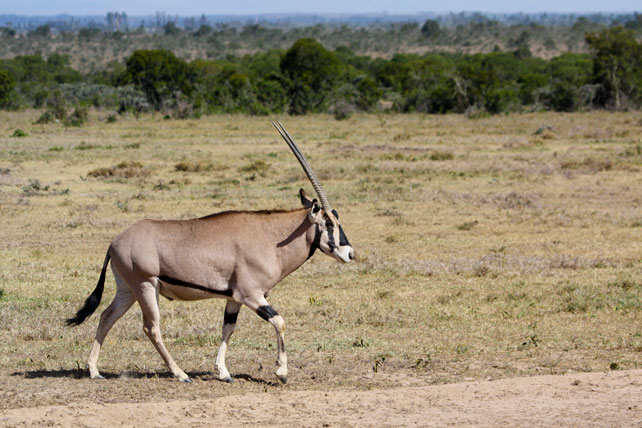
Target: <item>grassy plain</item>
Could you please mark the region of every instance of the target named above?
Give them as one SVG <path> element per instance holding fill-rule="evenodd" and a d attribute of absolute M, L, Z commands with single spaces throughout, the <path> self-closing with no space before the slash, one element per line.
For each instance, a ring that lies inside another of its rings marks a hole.
<path fill-rule="evenodd" d="M 358 115 L 338 123 L 330 116 L 281 117 L 319 175 L 357 253 L 358 261 L 344 266 L 319 253 L 274 289 L 269 301 L 285 317 L 291 383 L 281 387 L 273 374 L 276 352 L 273 328 L 243 308 L 228 354 L 228 367 L 237 380 L 232 386 L 218 382 L 213 374 L 224 301 L 160 302 L 164 339 L 175 360 L 196 381 L 188 386 L 173 381 L 143 331 L 140 312 L 136 305 L 119 321 L 106 339 L 99 366 L 107 381 L 90 381 L 83 370 L 97 324 L 97 314 L 75 330 L 64 327 L 62 320 L 74 313 L 94 287 L 110 239 L 141 218 L 191 218 L 226 209 L 297 209 L 299 186 L 312 191 L 301 169 L 265 117 L 216 116 L 184 121 L 164 120 L 159 114 L 107 122 L 107 113 L 93 112 L 86 128 L 66 128 L 59 124 L 33 125 L 40 112 L 0 112 L 0 408 L 84 401 L 103 402 L 203 398 L 277 388 L 320 389 L 389 387 L 530 375 L 642 367 L 642 115 L 638 113 L 540 113 L 472 119 L 456 115 Z M 99 313 L 111 299 L 116 289 L 110 272 Z M 16 128 L 28 135 L 13 137 Z"/>

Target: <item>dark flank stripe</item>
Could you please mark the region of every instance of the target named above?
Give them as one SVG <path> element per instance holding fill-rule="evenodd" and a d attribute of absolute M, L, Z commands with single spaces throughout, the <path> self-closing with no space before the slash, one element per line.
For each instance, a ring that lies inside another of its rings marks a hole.
<path fill-rule="evenodd" d="M 224 324 L 234 324 L 236 323 L 239 312 L 229 313 L 226 311 L 225 310 L 224 317 Z"/>
<path fill-rule="evenodd" d="M 157 278 L 166 283 L 177 286 L 181 286 L 198 290 L 214 294 L 230 297 L 233 295 L 233 291 L 231 289 L 223 290 L 224 291 L 215 290 L 199 285 L 162 275 Z"/>
<path fill-rule="evenodd" d="M 270 305 L 265 305 L 267 306 L 262 306 L 257 309 L 256 313 L 262 318 L 267 321 L 278 314 Z"/>

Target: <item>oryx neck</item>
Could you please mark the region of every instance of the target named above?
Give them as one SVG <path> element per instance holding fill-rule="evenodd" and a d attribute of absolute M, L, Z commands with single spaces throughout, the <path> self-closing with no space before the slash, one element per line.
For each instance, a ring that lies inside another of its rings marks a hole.
<path fill-rule="evenodd" d="M 288 222 L 290 226 L 283 229 L 284 234 L 279 241 L 277 245 L 277 254 L 281 271 L 281 279 L 299 267 L 313 254 L 315 243 L 318 241 L 316 227 L 308 218 L 308 210 L 304 209 L 291 211 L 292 215 L 291 217 L 292 222 Z"/>

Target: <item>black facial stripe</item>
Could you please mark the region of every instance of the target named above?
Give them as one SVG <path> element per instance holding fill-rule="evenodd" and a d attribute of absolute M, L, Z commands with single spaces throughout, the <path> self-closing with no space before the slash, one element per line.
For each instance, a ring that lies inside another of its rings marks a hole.
<path fill-rule="evenodd" d="M 239 312 L 239 311 L 233 313 L 229 313 L 226 311 L 225 310 L 224 317 L 224 324 L 234 324 L 236 323 Z"/>
<path fill-rule="evenodd" d="M 336 210 L 335 209 L 331 209 L 333 210 L 331 211 L 333 215 L 334 215 L 337 220 L 339 220 L 339 216 Z"/>
<path fill-rule="evenodd" d="M 321 235 L 321 233 L 319 229 L 319 226 L 317 224 L 315 231 L 315 236 L 309 251 L 308 258 L 308 259 L 312 257 L 312 256 L 319 247 Z"/>
<path fill-rule="evenodd" d="M 229 289 L 225 290 L 215 290 L 199 285 L 173 278 L 161 275 L 157 277 L 161 281 L 172 285 L 181 286 L 215 294 L 220 295 L 231 297 L 233 294 L 233 290 Z"/>
<path fill-rule="evenodd" d="M 339 226 L 340 238 L 340 246 L 350 246 L 350 244 L 341 226 Z"/>
<path fill-rule="evenodd" d="M 327 227 L 328 239 L 328 245 L 330 249 L 330 251 L 334 251 L 336 247 L 336 243 L 335 243 L 333 231 L 334 228 L 331 224 L 326 226 Z"/>
<path fill-rule="evenodd" d="M 267 321 L 278 314 L 270 305 L 266 305 L 258 308 L 256 312 L 260 317 Z"/>

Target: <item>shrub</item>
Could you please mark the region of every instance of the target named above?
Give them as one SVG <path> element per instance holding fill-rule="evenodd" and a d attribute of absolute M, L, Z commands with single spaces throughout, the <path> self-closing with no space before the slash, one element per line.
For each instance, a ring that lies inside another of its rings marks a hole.
<path fill-rule="evenodd" d="M 56 120 L 52 111 L 48 110 L 43 113 L 40 116 L 36 121 L 35 124 L 45 124 L 50 123 Z"/>
<path fill-rule="evenodd" d="M 11 74 L 8 71 L 0 69 L 0 107 L 4 107 L 9 105 L 11 100 L 11 95 L 14 89 L 15 85 L 15 80 Z"/>
<path fill-rule="evenodd" d="M 145 177 L 149 175 L 150 171 L 144 168 L 140 162 L 132 161 L 124 161 L 112 167 L 108 167 L 98 168 L 88 172 L 88 176 L 97 178 L 116 177 L 122 178 Z"/>
<path fill-rule="evenodd" d="M 29 135 L 21 129 L 17 129 L 13 132 L 12 137 L 17 138 L 25 137 Z"/>
<path fill-rule="evenodd" d="M 251 172 L 256 173 L 263 177 L 265 177 L 271 165 L 263 160 L 257 160 L 253 162 L 240 168 L 240 171 L 245 172 Z"/>
<path fill-rule="evenodd" d="M 211 162 L 201 161 L 187 161 L 185 160 L 175 164 L 175 171 L 192 172 L 209 171 L 213 169 L 213 165 Z"/>
<path fill-rule="evenodd" d="M 65 125 L 68 126 L 82 127 L 88 120 L 88 112 L 86 107 L 79 106 L 75 108 L 73 112 L 65 120 Z"/>
<path fill-rule="evenodd" d="M 331 91 L 339 81 L 342 65 L 335 54 L 327 50 L 318 42 L 311 38 L 304 38 L 296 41 L 283 57 L 280 63 L 281 72 L 289 79 L 290 113 L 295 114 L 304 114 L 308 112 L 323 111 Z"/>
<path fill-rule="evenodd" d="M 453 153 L 446 151 L 436 151 L 432 153 L 431 152 L 430 159 L 434 161 L 452 160 L 454 157 Z"/>
<path fill-rule="evenodd" d="M 121 83 L 133 83 L 144 92 L 149 102 L 158 110 L 162 108 L 164 100 L 178 90 L 189 97 L 193 89 L 193 83 L 190 79 L 191 75 L 186 62 L 176 57 L 170 50 L 136 50 L 126 61 L 127 71 Z"/>

